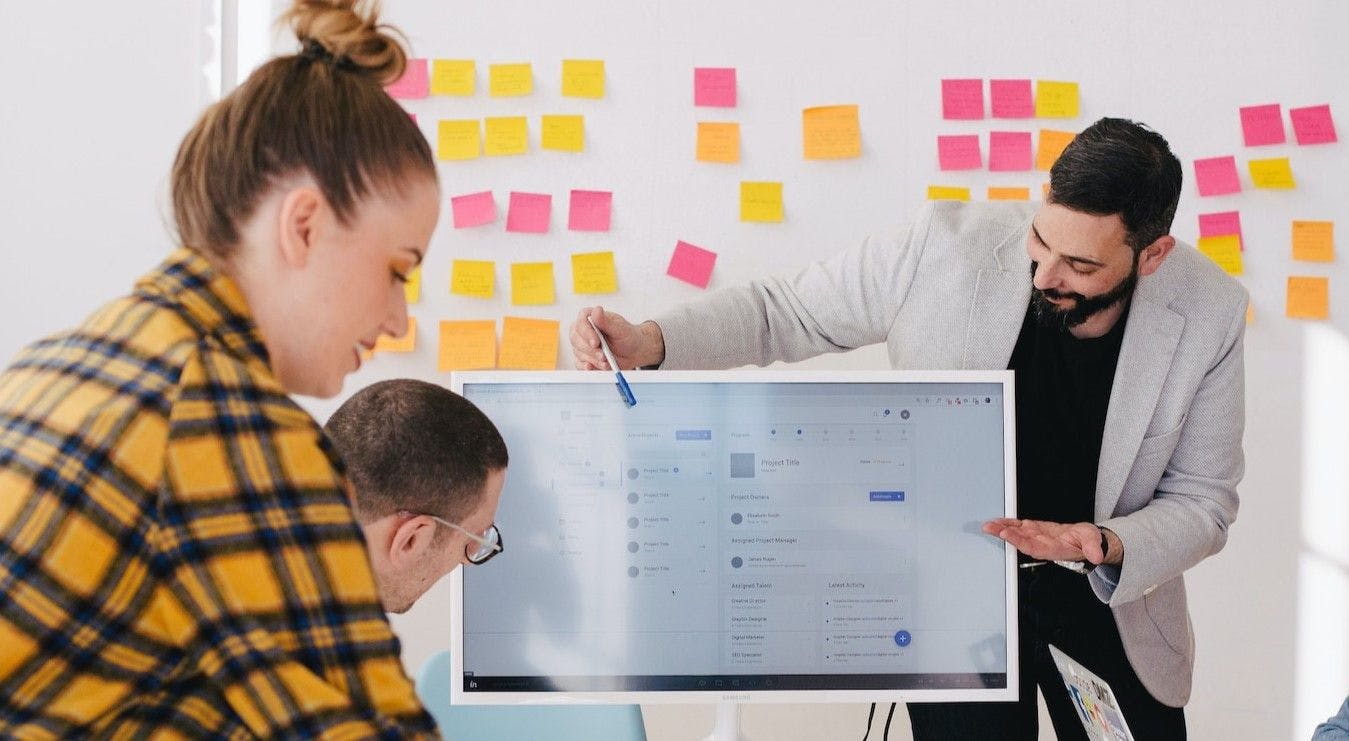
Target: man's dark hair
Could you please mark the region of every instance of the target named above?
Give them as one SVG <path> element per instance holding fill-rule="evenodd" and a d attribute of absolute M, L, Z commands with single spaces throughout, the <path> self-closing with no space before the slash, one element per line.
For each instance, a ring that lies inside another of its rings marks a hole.
<path fill-rule="evenodd" d="M 354 507 L 361 521 L 375 520 L 401 510 L 438 515 L 457 522 L 476 507 L 488 474 L 508 466 L 507 447 L 495 425 L 473 403 L 438 385 L 409 379 L 378 382 L 357 392 L 334 412 L 324 427 L 346 465 L 355 493 Z"/>
<path fill-rule="evenodd" d="M 1181 165 L 1162 136 L 1143 125 L 1126 119 L 1102 118 L 1077 135 L 1051 168 L 1048 201 L 1077 211 L 1101 216 L 1119 214 L 1127 231 L 1126 242 L 1136 253 L 1169 232 L 1177 207 L 1183 178 Z"/>

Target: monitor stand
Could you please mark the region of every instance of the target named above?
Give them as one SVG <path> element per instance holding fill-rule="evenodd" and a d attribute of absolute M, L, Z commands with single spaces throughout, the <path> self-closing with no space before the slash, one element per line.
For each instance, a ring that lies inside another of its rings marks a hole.
<path fill-rule="evenodd" d="M 703 741 L 749 741 L 740 731 L 741 707 L 738 703 L 719 703 L 716 707 L 716 715 L 712 733 L 701 740 Z"/>

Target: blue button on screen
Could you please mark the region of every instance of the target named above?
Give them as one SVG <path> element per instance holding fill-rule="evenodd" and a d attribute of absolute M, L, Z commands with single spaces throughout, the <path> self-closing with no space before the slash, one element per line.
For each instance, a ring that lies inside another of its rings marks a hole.
<path fill-rule="evenodd" d="M 905 491 L 871 491 L 869 497 L 870 501 L 877 502 L 881 501 L 900 502 L 905 501 Z"/>

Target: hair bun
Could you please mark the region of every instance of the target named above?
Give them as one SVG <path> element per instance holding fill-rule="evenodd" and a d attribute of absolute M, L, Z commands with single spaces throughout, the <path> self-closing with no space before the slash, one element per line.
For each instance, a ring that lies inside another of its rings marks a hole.
<path fill-rule="evenodd" d="M 372 4 L 368 7 L 360 0 L 296 0 L 279 21 L 290 25 L 301 44 L 316 43 L 335 58 L 349 62 L 356 70 L 373 78 L 382 85 L 392 83 L 403 74 L 407 62 L 402 33 L 390 26 L 378 23 L 378 7 Z"/>

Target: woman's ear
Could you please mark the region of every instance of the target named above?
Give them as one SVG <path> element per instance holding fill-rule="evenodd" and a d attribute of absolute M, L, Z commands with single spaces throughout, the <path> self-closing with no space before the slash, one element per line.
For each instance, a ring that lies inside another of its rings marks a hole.
<path fill-rule="evenodd" d="M 279 210 L 278 243 L 281 258 L 287 266 L 297 269 L 305 268 L 314 245 L 318 222 L 326 202 L 316 187 L 303 185 L 293 189 L 284 196 Z"/>

